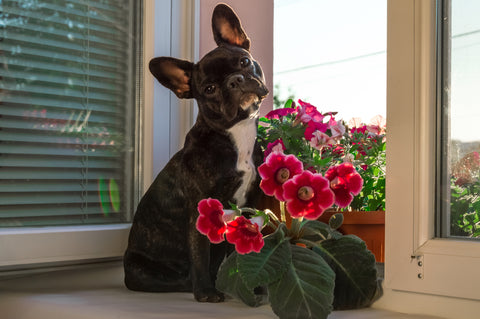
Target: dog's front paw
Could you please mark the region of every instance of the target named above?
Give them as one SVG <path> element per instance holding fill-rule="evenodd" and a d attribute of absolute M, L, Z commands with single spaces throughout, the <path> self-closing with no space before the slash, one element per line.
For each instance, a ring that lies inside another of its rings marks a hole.
<path fill-rule="evenodd" d="M 197 289 L 194 291 L 194 295 L 195 299 L 199 302 L 209 302 L 214 303 L 223 302 L 225 299 L 225 295 L 214 288 L 204 288 L 202 289 Z"/>

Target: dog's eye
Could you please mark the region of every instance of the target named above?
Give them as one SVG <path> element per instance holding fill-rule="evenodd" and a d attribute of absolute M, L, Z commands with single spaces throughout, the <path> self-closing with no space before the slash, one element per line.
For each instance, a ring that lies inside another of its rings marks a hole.
<path fill-rule="evenodd" d="M 240 63 L 241 67 L 247 67 L 251 64 L 251 60 L 247 57 L 244 57 L 240 59 Z"/>
<path fill-rule="evenodd" d="M 216 89 L 215 85 L 211 85 L 207 86 L 204 90 L 205 94 L 209 95 L 215 93 Z"/>

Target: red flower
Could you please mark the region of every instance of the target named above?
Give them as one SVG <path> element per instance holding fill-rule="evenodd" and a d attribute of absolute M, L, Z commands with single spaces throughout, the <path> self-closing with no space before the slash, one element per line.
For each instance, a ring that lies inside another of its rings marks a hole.
<path fill-rule="evenodd" d="M 228 242 L 235 245 L 236 251 L 240 254 L 247 254 L 253 251 L 259 253 L 264 245 L 263 235 L 260 232 L 258 224 L 254 223 L 247 219 L 243 216 L 240 216 L 235 219 L 227 224 L 226 237 Z"/>
<path fill-rule="evenodd" d="M 313 137 L 315 132 L 318 131 L 324 133 L 329 129 L 329 125 L 326 123 L 317 122 L 313 121 L 309 121 L 305 130 L 304 135 L 307 141 L 310 141 Z"/>
<path fill-rule="evenodd" d="M 277 139 L 277 140 L 273 142 L 268 144 L 266 149 L 264 153 L 264 162 L 268 156 L 269 155 L 273 152 L 275 151 L 283 153 L 286 149 L 286 148 L 282 140 L 281 139 Z"/>
<path fill-rule="evenodd" d="M 199 215 L 197 219 L 196 226 L 197 230 L 201 233 L 207 236 L 212 243 L 221 243 L 224 239 L 224 234 L 226 230 L 227 226 L 223 219 L 224 212 L 223 210 L 223 206 L 217 199 L 207 198 L 209 199 L 204 199 L 199 202 L 198 207 Z"/>
<path fill-rule="evenodd" d="M 338 144 L 333 147 L 332 152 L 333 154 L 340 157 L 344 156 L 344 146 L 342 144 Z"/>
<path fill-rule="evenodd" d="M 330 182 L 330 186 L 333 191 L 335 195 L 335 204 L 340 207 L 343 208 L 347 206 L 351 203 L 353 199 L 353 195 L 358 195 L 363 187 L 363 179 L 357 172 L 352 164 L 348 162 L 346 162 L 329 168 L 325 174 L 325 176 Z"/>
<path fill-rule="evenodd" d="M 294 176 L 301 173 L 303 170 L 303 163 L 293 155 L 288 155 L 278 152 L 273 152 L 267 157 L 265 161 L 258 169 L 259 174 L 262 179 L 260 183 L 260 187 L 266 195 L 272 196 L 273 195 L 280 201 L 285 201 L 283 194 L 283 189 L 282 187 L 285 182 Z"/>
<path fill-rule="evenodd" d="M 279 119 L 283 117 L 293 113 L 297 111 L 293 108 L 281 108 L 279 109 L 273 110 L 268 113 L 267 113 L 265 117 L 268 119 Z"/>
<path fill-rule="evenodd" d="M 319 174 L 314 174 L 308 171 L 305 171 L 301 174 L 296 176 L 284 184 L 284 194 L 286 201 L 286 206 L 291 216 L 295 218 L 302 217 L 313 220 L 318 218 L 324 211 L 326 209 L 332 206 L 334 202 L 334 194 L 330 188 L 328 180 Z"/>
<path fill-rule="evenodd" d="M 360 127 L 355 127 L 351 128 L 350 133 L 353 134 L 357 133 L 361 134 L 365 134 L 367 131 L 367 127 L 368 126 L 364 125 Z"/>

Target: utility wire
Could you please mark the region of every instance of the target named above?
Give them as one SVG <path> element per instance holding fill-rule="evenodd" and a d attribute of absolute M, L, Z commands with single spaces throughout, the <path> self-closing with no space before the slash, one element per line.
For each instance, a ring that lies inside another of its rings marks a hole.
<path fill-rule="evenodd" d="M 386 50 L 381 50 L 383 51 L 379 51 L 367 54 L 338 60 L 321 63 L 317 64 L 309 65 L 287 70 L 281 71 L 274 73 L 277 75 L 293 72 L 320 67 L 330 65 L 342 63 L 374 56 L 384 54 L 386 53 Z"/>
<path fill-rule="evenodd" d="M 378 51 L 367 54 L 352 57 L 338 60 L 325 62 L 316 64 L 308 65 L 292 69 L 289 69 L 277 72 L 274 74 L 278 75 L 310 69 L 325 66 L 348 62 L 356 60 L 370 57 L 378 55 L 385 54 L 387 50 L 381 50 L 383 51 Z M 457 34 L 452 36 L 452 39 L 464 37 L 480 33 L 480 28 L 479 30 L 475 30 L 463 33 Z"/>

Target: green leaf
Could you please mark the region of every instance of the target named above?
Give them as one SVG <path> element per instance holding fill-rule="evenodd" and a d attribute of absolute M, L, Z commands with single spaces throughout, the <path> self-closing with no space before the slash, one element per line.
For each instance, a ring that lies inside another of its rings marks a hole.
<path fill-rule="evenodd" d="M 268 286 L 269 296 L 272 309 L 279 318 L 299 318 L 303 319 L 316 318 L 327 318 L 328 314 L 332 311 L 332 306 L 335 275 L 329 266 L 320 256 L 309 249 L 291 245 L 292 258 L 284 275 L 281 279 Z"/>
<path fill-rule="evenodd" d="M 216 287 L 219 291 L 224 292 L 224 293 L 237 298 L 241 300 L 246 304 L 252 307 L 256 307 L 262 304 L 262 299 L 263 299 L 261 295 L 255 295 L 254 290 L 247 287 L 243 281 L 239 273 L 237 265 L 237 260 L 238 254 L 234 251 L 221 265 L 217 274 Z"/>
<path fill-rule="evenodd" d="M 265 117 L 260 117 L 259 120 L 260 122 L 269 123 L 270 123 L 270 120 Z"/>
<path fill-rule="evenodd" d="M 285 103 L 284 108 L 292 108 L 293 101 L 292 99 L 288 99 Z"/>
<path fill-rule="evenodd" d="M 336 274 L 335 285 L 335 296 L 333 304 L 334 308 L 339 310 L 354 309 L 370 306 L 369 305 L 378 298 L 382 288 L 378 287 L 376 264 L 374 255 L 367 249 L 365 243 L 358 237 L 352 235 L 348 235 L 337 239 L 332 239 L 321 242 L 317 247 L 314 247 L 314 251 L 324 258 L 326 262 L 330 265 Z"/>
<path fill-rule="evenodd" d="M 243 280 L 247 287 L 253 289 L 259 286 L 265 286 L 279 279 L 285 272 L 289 261 L 291 257 L 289 238 L 285 238 L 284 230 L 280 226 L 276 232 L 264 238 L 264 242 L 265 244 L 260 253 L 253 253 L 242 255 L 238 255 L 237 260 L 238 268 Z"/>
<path fill-rule="evenodd" d="M 329 225 L 331 228 L 336 230 L 342 226 L 344 219 L 344 217 L 342 213 L 339 213 L 332 215 L 329 220 Z"/>
<path fill-rule="evenodd" d="M 302 238 L 313 242 L 317 242 L 325 239 L 341 237 L 342 235 L 341 233 L 332 229 L 329 225 L 319 221 L 315 220 L 307 220 L 303 225 L 301 230 L 302 232 Z"/>

